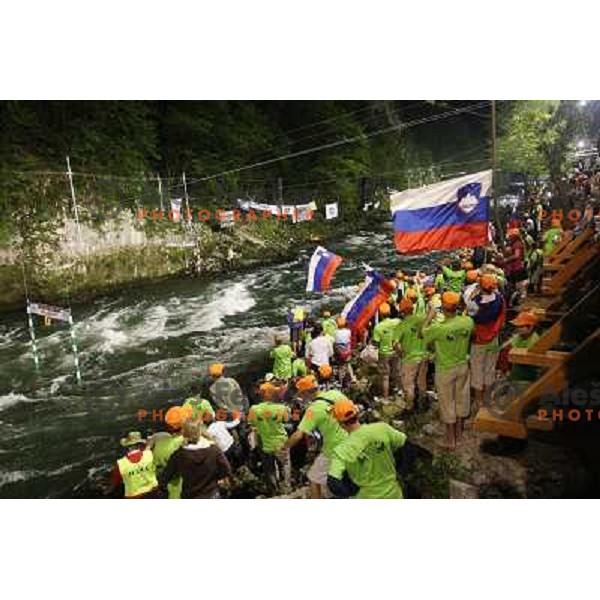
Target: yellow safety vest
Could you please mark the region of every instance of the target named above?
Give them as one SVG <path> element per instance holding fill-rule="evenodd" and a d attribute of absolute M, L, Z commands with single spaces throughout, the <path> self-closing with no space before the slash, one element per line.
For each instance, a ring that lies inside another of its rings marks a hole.
<path fill-rule="evenodd" d="M 125 457 L 118 460 L 117 463 L 125 488 L 125 497 L 129 498 L 141 495 L 151 491 L 158 486 L 153 455 L 150 450 L 144 450 L 141 460 L 136 463 L 132 462 Z"/>

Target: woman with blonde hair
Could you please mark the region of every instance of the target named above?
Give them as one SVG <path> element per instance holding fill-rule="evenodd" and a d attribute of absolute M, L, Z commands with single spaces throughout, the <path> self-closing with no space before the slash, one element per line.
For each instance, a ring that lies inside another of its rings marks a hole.
<path fill-rule="evenodd" d="M 159 480 L 160 487 L 165 489 L 171 479 L 181 475 L 182 481 L 181 499 L 199 498 L 204 499 L 220 499 L 218 483 L 222 480 L 226 480 L 231 474 L 231 468 L 229 462 L 201 422 L 188 420 L 183 425 L 182 434 L 185 441 L 181 448 L 172 454 Z"/>

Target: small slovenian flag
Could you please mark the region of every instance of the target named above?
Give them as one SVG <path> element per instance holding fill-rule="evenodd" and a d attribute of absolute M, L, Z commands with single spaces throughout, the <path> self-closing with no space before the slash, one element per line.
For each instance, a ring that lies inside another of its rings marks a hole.
<path fill-rule="evenodd" d="M 352 331 L 360 331 L 364 330 L 379 308 L 381 304 L 387 301 L 391 292 L 395 289 L 393 282 L 385 279 L 382 274 L 372 269 L 367 271 L 365 282 L 363 286 L 356 296 L 349 302 L 345 306 L 341 314 L 345 317 L 349 326 Z"/>
<path fill-rule="evenodd" d="M 306 291 L 319 292 L 330 290 L 331 281 L 335 272 L 343 260 L 340 256 L 334 254 L 319 245 L 313 254 L 310 261 Z"/>
<path fill-rule="evenodd" d="M 393 217 L 396 249 L 400 254 L 418 254 L 433 250 L 438 250 L 485 245 L 488 240 L 488 199 L 487 195 L 492 183 L 492 170 L 482 172 L 414 189 L 393 193 L 390 197 L 390 205 Z"/>

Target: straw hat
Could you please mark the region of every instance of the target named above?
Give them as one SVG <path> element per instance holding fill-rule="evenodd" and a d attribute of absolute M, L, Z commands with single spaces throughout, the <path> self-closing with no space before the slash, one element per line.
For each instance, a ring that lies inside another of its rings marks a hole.
<path fill-rule="evenodd" d="M 121 439 L 120 442 L 121 446 L 128 447 L 140 444 L 146 442 L 139 431 L 132 431 L 127 433 L 126 437 Z"/>

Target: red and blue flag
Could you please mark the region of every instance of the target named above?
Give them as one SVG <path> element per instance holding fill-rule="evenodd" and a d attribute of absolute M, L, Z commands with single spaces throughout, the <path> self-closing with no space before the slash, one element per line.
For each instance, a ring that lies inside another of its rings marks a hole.
<path fill-rule="evenodd" d="M 354 331 L 361 331 L 365 329 L 370 321 L 375 315 L 380 305 L 388 300 L 391 292 L 393 292 L 395 288 L 394 282 L 385 279 L 383 275 L 375 270 L 369 270 L 366 276 L 365 283 L 356 296 L 346 304 L 341 314 L 345 317 L 350 329 Z"/>
<path fill-rule="evenodd" d="M 312 256 L 309 265 L 308 279 L 306 289 L 306 291 L 313 292 L 321 292 L 329 290 L 331 286 L 331 281 L 337 269 L 343 261 L 341 257 L 320 246 L 318 246 Z"/>

